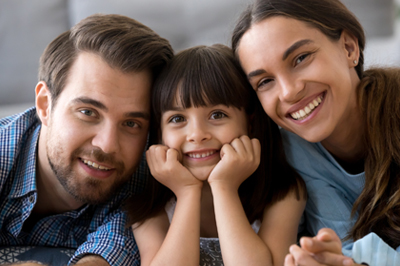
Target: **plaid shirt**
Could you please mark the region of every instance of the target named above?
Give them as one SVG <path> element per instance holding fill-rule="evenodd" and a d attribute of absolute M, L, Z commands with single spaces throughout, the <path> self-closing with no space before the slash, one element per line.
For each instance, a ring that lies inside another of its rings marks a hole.
<path fill-rule="evenodd" d="M 141 162 L 139 168 L 129 183 L 108 203 L 100 205 L 86 205 L 77 210 L 50 216 L 40 219 L 28 233 L 23 231 L 23 224 L 30 215 L 37 199 L 36 179 L 37 144 L 41 125 L 36 116 L 36 108 L 31 108 L 23 113 L 0 119 L 0 246 L 21 246 L 26 245 L 77 248 L 69 263 L 74 264 L 86 254 L 96 254 L 102 256 L 112 265 L 140 265 L 139 253 L 131 230 L 125 228 L 126 214 L 119 207 L 122 201 L 130 195 L 144 187 L 144 181 L 147 176 L 148 172 L 145 160 Z"/>

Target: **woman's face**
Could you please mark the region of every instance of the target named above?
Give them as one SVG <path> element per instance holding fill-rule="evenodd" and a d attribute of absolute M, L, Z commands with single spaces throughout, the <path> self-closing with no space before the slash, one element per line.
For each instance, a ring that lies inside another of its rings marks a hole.
<path fill-rule="evenodd" d="M 301 21 L 281 16 L 275 16 L 264 20 L 254 25 L 243 35 L 237 50 L 241 64 L 252 86 L 256 91 L 266 113 L 281 127 L 294 133 L 311 142 L 318 142 L 338 134 L 343 130 L 347 131 L 351 124 L 347 120 L 349 116 L 356 114 L 356 96 L 355 89 L 359 81 L 356 73 L 354 60 L 358 61 L 359 53 L 357 40 L 344 31 L 339 40 L 333 41 L 317 29 Z"/>

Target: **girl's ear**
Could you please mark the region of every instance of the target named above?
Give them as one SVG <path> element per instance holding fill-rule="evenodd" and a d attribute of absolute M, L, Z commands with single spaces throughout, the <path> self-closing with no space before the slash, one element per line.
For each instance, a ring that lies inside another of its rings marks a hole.
<path fill-rule="evenodd" d="M 35 90 L 36 98 L 35 102 L 36 104 L 36 108 L 37 114 L 39 118 L 41 121 L 42 125 L 48 126 L 50 117 L 51 107 L 51 95 L 49 89 L 47 85 L 44 81 L 40 81 L 36 86 Z"/>
<path fill-rule="evenodd" d="M 359 48 L 358 39 L 354 36 L 346 31 L 342 31 L 341 39 L 344 45 L 344 49 L 346 53 L 346 57 L 348 62 L 349 67 L 355 67 L 358 63 L 360 53 Z"/>

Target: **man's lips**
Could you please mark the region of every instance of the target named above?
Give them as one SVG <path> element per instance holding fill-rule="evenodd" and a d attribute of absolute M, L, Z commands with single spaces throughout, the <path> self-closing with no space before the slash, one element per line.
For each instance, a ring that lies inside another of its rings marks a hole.
<path fill-rule="evenodd" d="M 78 159 L 79 163 L 89 176 L 101 179 L 104 179 L 109 177 L 114 173 L 116 169 L 114 168 L 105 167 L 104 165 L 99 165 L 99 164 L 92 161 L 80 158 Z"/>
<path fill-rule="evenodd" d="M 90 160 L 82 158 L 79 158 L 82 162 L 92 168 L 99 170 L 108 171 L 108 170 L 112 170 L 113 168 L 97 162 Z"/>

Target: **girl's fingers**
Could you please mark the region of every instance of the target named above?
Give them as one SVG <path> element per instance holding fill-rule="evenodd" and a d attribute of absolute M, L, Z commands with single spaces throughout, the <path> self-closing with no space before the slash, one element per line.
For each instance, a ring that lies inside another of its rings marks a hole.
<path fill-rule="evenodd" d="M 301 247 L 311 253 L 329 252 L 338 254 L 342 254 L 341 249 L 341 245 L 340 241 L 339 243 L 335 241 L 321 241 L 314 237 L 314 238 L 307 237 L 303 237 L 300 239 L 300 243 Z"/>
<path fill-rule="evenodd" d="M 344 256 L 329 252 L 322 252 L 320 253 L 314 254 L 314 257 L 319 263 L 328 265 L 333 266 L 350 266 L 355 265 L 352 259 Z"/>
<path fill-rule="evenodd" d="M 247 150 L 244 143 L 246 140 L 243 135 L 242 137 L 234 139 L 231 143 L 231 145 L 238 155 L 239 154 L 244 154 L 248 151 Z"/>
<path fill-rule="evenodd" d="M 261 148 L 260 141 L 258 139 L 254 138 L 252 140 L 251 138 L 252 147 L 254 154 L 255 158 L 258 159 L 258 165 L 260 162 L 261 152 Z"/>
<path fill-rule="evenodd" d="M 296 245 L 292 245 L 289 250 L 291 255 L 293 256 L 295 263 L 295 265 L 308 266 L 321 266 L 324 264 L 321 264 L 313 258 L 312 254 L 311 254 L 303 249 Z"/>
<path fill-rule="evenodd" d="M 174 149 L 168 149 L 166 152 L 166 162 L 169 163 L 174 163 L 178 161 L 182 161 L 180 159 L 180 155 L 178 151 Z"/>
<path fill-rule="evenodd" d="M 284 266 L 296 266 L 293 256 L 291 254 L 287 254 L 289 255 L 286 255 L 284 263 Z"/>

